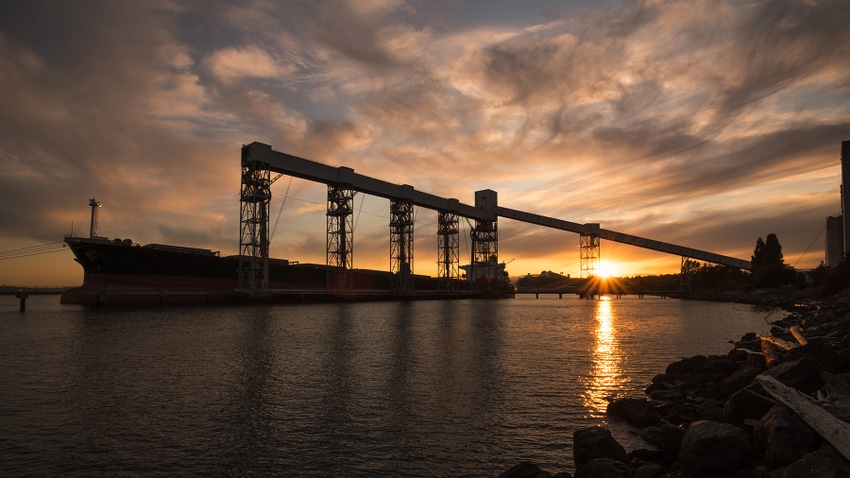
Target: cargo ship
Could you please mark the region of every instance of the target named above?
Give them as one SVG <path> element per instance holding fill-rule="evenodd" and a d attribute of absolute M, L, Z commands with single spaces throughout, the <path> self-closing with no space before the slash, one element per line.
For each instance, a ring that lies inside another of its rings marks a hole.
<path fill-rule="evenodd" d="M 66 291 L 59 300 L 64 304 L 79 304 L 96 307 L 156 305 L 218 305 L 252 301 L 239 291 L 238 274 L 239 256 L 223 256 L 212 250 L 160 244 L 139 245 L 128 239 L 88 238 L 68 236 L 65 241 L 84 271 L 83 285 Z M 266 301 L 281 302 L 318 302 L 340 300 L 384 300 L 397 298 L 392 289 L 393 274 L 389 272 L 364 269 L 349 269 L 352 286 L 350 290 L 342 291 L 327 287 L 341 271 L 324 265 L 296 263 L 280 259 L 269 259 L 269 289 L 271 293 Z M 414 298 L 443 298 L 457 296 L 483 296 L 484 290 L 475 290 L 472 281 L 456 279 L 451 288 L 437 278 L 414 274 L 412 278 Z M 514 288 L 507 284 L 502 286 L 496 296 L 511 296 Z"/>
<path fill-rule="evenodd" d="M 313 302 L 371 300 L 388 300 L 412 298 L 512 297 L 514 289 L 510 282 L 500 282 L 494 286 L 473 278 L 448 280 L 413 274 L 411 278 L 412 289 L 401 295 L 393 289 L 394 276 L 391 272 L 363 269 L 343 270 L 325 265 L 300 263 L 281 259 L 269 259 L 268 288 L 261 296 L 239 291 L 239 272 L 240 255 L 222 256 L 219 252 L 206 249 L 160 244 L 140 245 L 129 239 L 111 239 L 96 235 L 96 221 L 94 213 L 90 237 L 65 236 L 65 241 L 84 271 L 83 285 L 64 292 L 59 301 L 64 304 L 79 304 L 94 307 L 161 305 L 220 305 L 247 302 Z M 344 272 L 350 279 L 350 286 L 343 291 L 336 285 Z M 92 198 L 93 213 L 97 202 Z"/>

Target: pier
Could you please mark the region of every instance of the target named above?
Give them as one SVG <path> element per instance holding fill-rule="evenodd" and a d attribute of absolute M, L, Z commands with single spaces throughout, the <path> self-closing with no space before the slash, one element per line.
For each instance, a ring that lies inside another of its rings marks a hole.
<path fill-rule="evenodd" d="M 98 201 L 91 199 L 92 221 L 90 239 L 65 237 L 70 247 L 127 247 L 115 254 L 137 257 L 124 262 L 143 261 L 155 263 L 162 258 L 143 254 L 171 254 L 168 273 L 159 270 L 138 274 L 132 268 L 116 273 L 92 264 L 86 255 L 77 255 L 87 272 L 85 284 L 62 295 L 61 303 L 90 305 L 94 307 L 160 305 L 206 305 L 238 303 L 310 302 L 514 297 L 518 294 L 576 294 L 582 297 L 630 294 L 620 286 L 598 278 L 602 239 L 680 256 L 683 269 L 693 259 L 750 271 L 751 262 L 715 253 L 606 229 L 598 223 L 583 224 L 501 206 L 497 192 L 489 189 L 474 191 L 474 204 L 421 191 L 408 184 L 396 184 L 358 173 L 346 166 L 331 166 L 273 150 L 271 145 L 255 142 L 241 148 L 240 224 L 238 255 L 221 258 L 207 250 L 158 245 L 134 246 L 131 241 L 96 237 Z M 271 260 L 270 247 L 272 185 L 284 175 L 326 185 L 326 264 L 312 264 L 295 272 L 310 279 L 272 277 L 287 261 Z M 505 262 L 500 261 L 498 225 L 500 218 L 578 234 L 581 276 L 574 289 L 518 291 L 510 284 Z M 355 195 L 360 193 L 389 200 L 389 271 L 358 269 L 354 264 Z M 415 207 L 436 211 L 437 277 L 427 277 L 413 272 Z M 469 222 L 470 256 L 461 266 L 460 217 Z M 225 278 L 217 262 L 229 259 Z M 631 294 L 668 296 L 672 294 L 646 291 Z M 21 307 L 25 308 L 26 291 L 20 291 Z M 185 275 L 172 269 L 180 263 Z M 184 260 L 186 254 L 193 254 L 192 261 Z M 198 270 L 216 272 L 203 276 Z M 115 257 L 108 253 L 97 257 Z M 122 273 L 121 281 L 113 278 Z M 197 261 L 205 261 L 202 269 Z"/>
<path fill-rule="evenodd" d="M 591 296 L 609 295 L 619 298 L 625 296 L 636 296 L 641 299 L 647 296 L 652 296 L 664 298 L 673 297 L 686 297 L 688 294 L 682 291 L 635 291 L 625 290 L 613 291 L 595 292 L 588 294 L 587 290 L 583 290 L 577 287 L 568 287 L 564 288 L 518 288 L 513 295 L 533 295 L 539 299 L 541 295 L 558 295 L 558 299 L 562 299 L 564 295 L 577 295 L 583 298 Z"/>
<path fill-rule="evenodd" d="M 438 278 L 443 282 L 442 289 L 450 293 L 460 277 L 460 269 L 465 271 L 467 280 L 473 282 L 477 291 L 495 286 L 507 279 L 505 264 L 498 261 L 498 218 L 504 218 L 573 233 L 580 234 L 580 256 L 582 277 L 594 277 L 600 262 L 600 239 L 681 256 L 683 264 L 689 259 L 750 270 L 751 262 L 719 254 L 605 229 L 597 223 L 582 224 L 505 207 L 499 205 L 497 191 L 487 190 L 475 191 L 473 205 L 464 204 L 455 198 L 445 198 L 417 190 L 412 185 L 392 183 L 356 173 L 352 168 L 330 166 L 274 150 L 270 145 L 254 142 L 241 148 L 242 178 L 240 196 L 240 240 L 239 289 L 243 294 L 256 297 L 270 294 L 268 280 L 269 242 L 269 204 L 271 200 L 271 185 L 283 175 L 325 184 L 327 188 L 327 265 L 342 272 L 328 277 L 328 289 L 333 288 L 344 292 L 353 289 L 348 272 L 353 268 L 354 235 L 353 230 L 354 196 L 359 193 L 389 199 L 390 272 L 393 278 L 391 292 L 399 297 L 413 294 L 413 262 L 414 206 L 430 209 L 438 212 Z M 471 222 L 471 255 L 469 265 L 459 266 L 459 220 L 460 216 Z"/>
<path fill-rule="evenodd" d="M 13 295 L 20 300 L 20 311 L 23 312 L 26 310 L 26 299 L 31 295 L 60 295 L 71 288 L 67 287 L 26 287 L 2 286 L 0 289 L 0 296 L 11 296 Z"/>

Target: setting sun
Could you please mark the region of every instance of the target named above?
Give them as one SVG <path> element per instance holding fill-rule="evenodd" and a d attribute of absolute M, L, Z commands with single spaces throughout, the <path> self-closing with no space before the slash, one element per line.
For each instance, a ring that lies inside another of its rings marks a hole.
<path fill-rule="evenodd" d="M 615 276 L 619 272 L 616 264 L 609 261 L 601 260 L 597 272 L 597 276 L 604 278 Z"/>

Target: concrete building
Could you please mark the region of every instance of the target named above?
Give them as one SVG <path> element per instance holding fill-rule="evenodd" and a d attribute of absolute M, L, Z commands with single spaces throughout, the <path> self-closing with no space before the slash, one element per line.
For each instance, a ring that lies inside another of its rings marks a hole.
<path fill-rule="evenodd" d="M 850 211 L 849 197 L 845 192 L 844 185 L 850 185 L 850 141 L 843 141 L 841 151 L 841 180 L 842 178 L 840 199 L 841 205 L 841 215 L 827 217 L 825 247 L 825 264 L 831 267 L 835 267 L 844 257 L 846 252 L 850 251 L 850 221 L 846 220 L 848 211 Z"/>

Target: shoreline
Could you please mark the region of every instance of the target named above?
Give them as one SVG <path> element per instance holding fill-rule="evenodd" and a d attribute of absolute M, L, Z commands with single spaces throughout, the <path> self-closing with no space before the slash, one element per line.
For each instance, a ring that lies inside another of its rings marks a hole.
<path fill-rule="evenodd" d="M 522 462 L 501 474 L 499 478 L 591 478 L 597 477 L 678 478 L 724 476 L 778 478 L 792 478 L 813 476 L 850 477 L 850 306 L 850 298 L 842 295 L 817 299 L 796 298 L 782 293 L 761 292 L 756 294 L 713 294 L 687 297 L 694 300 L 736 302 L 785 310 L 785 316 L 772 321 L 769 334 L 746 333 L 725 355 L 696 355 L 671 363 L 648 384 L 644 396 L 617 397 L 608 405 L 607 416 L 625 422 L 653 448 L 628 452 L 601 426 L 578 429 L 573 433 L 573 459 L 575 475 L 559 470 L 543 470 L 531 462 Z"/>

